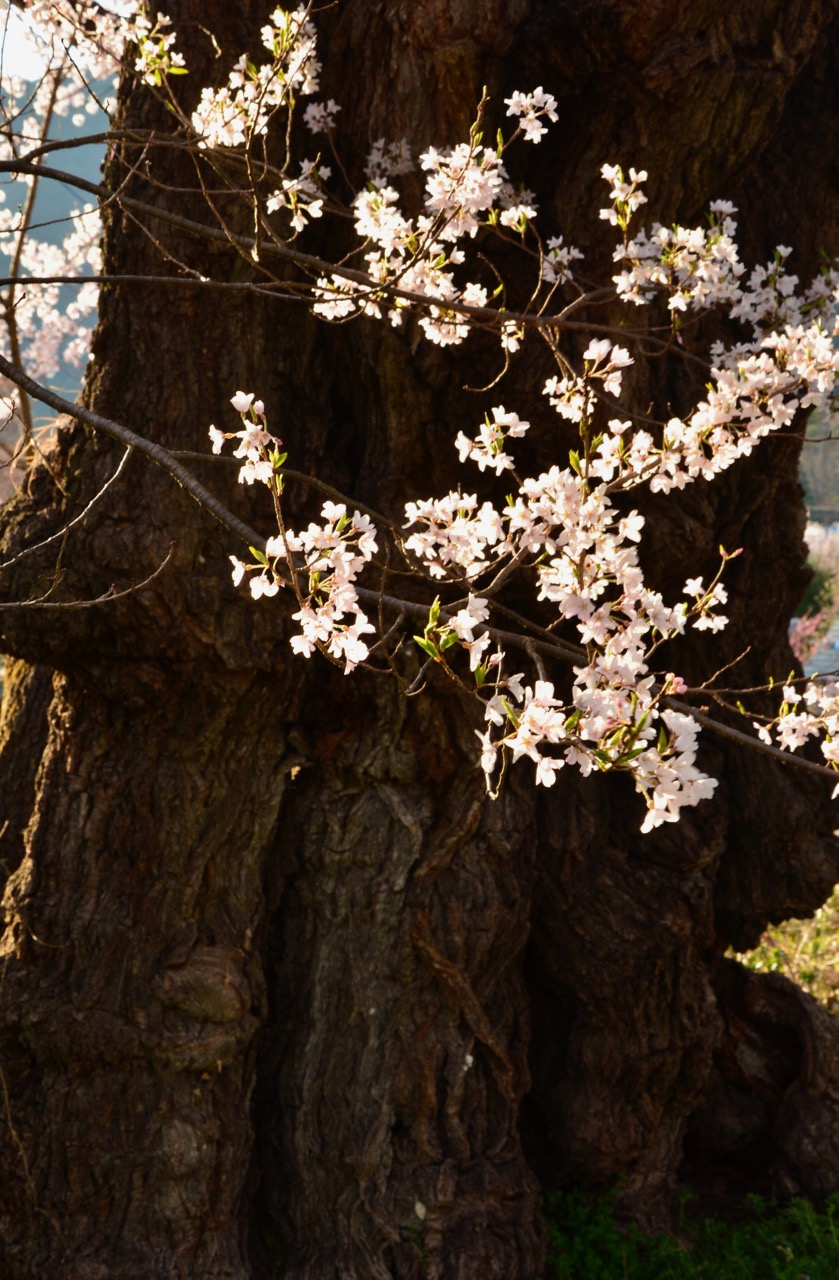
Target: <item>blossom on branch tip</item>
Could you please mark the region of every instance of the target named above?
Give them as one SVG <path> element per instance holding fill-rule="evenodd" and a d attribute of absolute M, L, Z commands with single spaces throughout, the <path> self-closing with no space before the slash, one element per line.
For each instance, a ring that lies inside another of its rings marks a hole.
<path fill-rule="evenodd" d="M 305 123 L 312 133 L 329 132 L 334 127 L 336 114 L 342 109 L 334 99 L 329 99 L 327 103 L 315 102 L 308 105 L 303 114 Z"/>
<path fill-rule="evenodd" d="M 556 110 L 557 102 L 553 96 L 544 92 L 541 86 L 528 95 L 516 90 L 511 97 L 504 100 L 508 108 L 507 115 L 519 118 L 520 126 L 526 140 L 536 143 L 547 133 L 547 128 L 540 122 L 544 117 L 555 123 L 558 118 Z"/>

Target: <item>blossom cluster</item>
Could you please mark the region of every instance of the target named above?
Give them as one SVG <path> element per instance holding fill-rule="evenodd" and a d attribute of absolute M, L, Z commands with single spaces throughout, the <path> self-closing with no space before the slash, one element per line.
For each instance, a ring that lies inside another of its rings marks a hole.
<path fill-rule="evenodd" d="M 663 694 L 679 688 L 677 678 L 668 675 L 656 691 L 650 676 L 633 688 L 602 684 L 590 668 L 575 668 L 576 680 L 570 705 L 557 698 L 553 683 L 541 679 L 524 686 L 521 673 L 503 682 L 485 705 L 489 730 L 478 734 L 482 747 L 481 764 L 489 782 L 497 767 L 500 753 L 507 750 L 513 762 L 525 756 L 536 764 L 535 783 L 550 787 L 565 764 L 574 764 L 585 777 L 596 771 L 629 771 L 648 806 L 641 828 L 644 834 L 665 823 L 677 821 L 681 810 L 712 796 L 717 784 L 696 766 L 698 725 L 690 715 L 659 705 Z"/>
<path fill-rule="evenodd" d="M 283 178 L 281 187 L 275 190 L 266 202 L 266 212 L 271 213 L 286 207 L 290 213 L 290 222 L 295 231 L 302 231 L 310 219 L 322 217 L 323 208 L 323 183 L 330 177 L 330 168 L 305 159 L 301 164 L 299 177 L 295 178 Z"/>
<path fill-rule="evenodd" d="M 134 69 L 139 72 L 144 82 L 150 86 L 160 87 L 165 76 L 186 73 L 183 55 L 174 48 L 176 37 L 174 32 L 168 29 L 173 25 L 166 14 L 158 13 L 154 22 L 141 11 L 133 16 L 130 30 L 132 39 L 136 46 Z"/>
<path fill-rule="evenodd" d="M 830 617 L 824 610 L 819 612 L 793 618 L 790 625 L 789 636 L 790 647 L 797 661 L 803 666 L 817 655 L 826 644 L 831 623 Z"/>
<path fill-rule="evenodd" d="M 488 467 L 495 470 L 496 475 L 500 475 L 502 470 L 513 469 L 513 456 L 504 452 L 503 445 L 506 437 L 522 437 L 530 426 L 529 422 L 521 420 L 517 414 L 507 411 L 502 405 L 492 409 L 492 420 L 486 415 L 477 437 L 470 440 L 463 432 L 458 433 L 455 442 L 461 463 L 469 458 L 475 462 L 482 472 Z"/>
<path fill-rule="evenodd" d="M 136 5 L 120 5 L 116 11 L 87 0 L 26 0 L 27 30 L 43 59 L 44 71 L 36 86 L 15 75 L 4 75 L 0 107 L 0 159 L 12 160 L 50 141 L 56 118 L 66 118 L 78 129 L 109 102 L 90 93 L 90 82 L 113 82 L 128 51 L 132 49 L 135 69 L 148 84 L 160 84 L 163 72 L 178 72 L 183 62 L 174 50 L 170 19 L 160 12 L 152 20 Z M 80 368 L 86 360 L 98 299 L 98 284 L 84 277 L 101 273 L 100 233 L 102 225 L 98 208 L 90 203 L 69 212 L 70 233 L 58 244 L 49 231 L 39 236 L 34 174 L 15 175 L 8 194 L 0 189 L 0 252 L 10 263 L 6 273 L 16 282 L 6 287 L 3 309 L 12 349 L 17 350 L 31 375 L 40 380 L 52 378 L 63 363 Z M 45 276 L 78 280 L 69 302 L 58 283 L 28 285 L 29 278 Z M 17 391 L 3 379 L 0 392 L 17 408 Z"/>
<path fill-rule="evenodd" d="M 716 609 L 728 597 L 717 579 L 706 588 L 701 578 L 688 579 L 684 587 L 686 599 L 671 607 L 644 582 L 637 550 L 645 520 L 635 510 L 621 515 L 610 502 L 608 486 L 597 474 L 597 464 L 578 460 L 577 468 L 554 468 L 520 483 L 517 496 L 499 513 L 491 504 L 458 494 L 405 506 L 409 526 L 425 526 L 405 540 L 405 549 L 423 560 L 432 576 L 474 581 L 506 559 L 534 569 L 538 599 L 551 603 L 560 619 L 574 624 L 589 661 L 576 667 L 570 704 L 563 704 L 545 679 L 527 687 L 522 672 L 496 688 L 485 709 L 489 727 L 481 737 L 483 767 L 489 779 L 496 768 L 498 752 L 509 751 L 514 760 L 525 754 L 536 763 L 536 782 L 551 786 L 558 769 L 571 762 L 586 774 L 595 769 L 626 769 L 649 804 L 643 830 L 677 819 L 681 808 L 710 795 L 716 784 L 695 766 L 697 725 L 690 717 L 659 708 L 661 697 L 682 687 L 676 675 L 657 682 L 648 664 L 661 643 L 682 634 L 688 622 L 699 629 L 721 630 L 727 621 Z M 462 459 L 470 456 L 480 468 L 507 456 L 502 449 L 507 435 L 522 435 L 527 425 L 499 406 L 471 443 L 464 437 L 458 441 Z M 608 349 L 597 341 L 589 347 L 587 364 L 595 376 L 617 379 L 627 358 L 620 348 Z M 490 643 L 487 633 L 469 639 L 470 665 L 474 671 L 475 640 Z"/>
<path fill-rule="evenodd" d="M 225 84 L 217 88 L 203 87 L 199 104 L 191 118 L 192 126 L 200 140 L 199 145 L 208 148 L 234 148 L 246 145 L 251 138 L 265 134 L 272 115 L 280 108 L 287 107 L 293 95 L 307 96 L 318 92 L 320 66 L 316 50 L 316 31 L 306 8 L 301 7 L 292 13 L 277 8 L 261 32 L 262 45 L 272 56 L 258 67 L 245 53 L 238 59 Z"/>
<path fill-rule="evenodd" d="M 405 553 L 420 562 L 430 577 L 471 586 L 466 609 L 441 621 L 438 606 L 418 644 L 436 662 L 457 645 L 467 651 L 489 726 L 480 736 L 482 766 L 490 781 L 501 753 L 534 760 L 537 784 L 551 785 L 558 770 L 571 762 L 587 774 L 595 769 L 628 770 L 648 803 L 643 830 L 677 819 L 682 808 L 710 795 L 716 784 L 696 765 L 697 722 L 688 714 L 662 705 L 662 699 L 683 687 L 678 675 L 656 676 L 650 664 L 657 649 L 690 626 L 713 632 L 724 629 L 727 592 L 718 575 L 707 587 L 702 577 L 687 578 L 683 599 L 670 606 L 644 582 L 637 551 L 644 521 L 636 511 L 619 514 L 609 495 L 644 483 L 663 493 L 715 475 L 749 452 L 766 433 L 791 422 L 796 409 L 830 400 L 839 363 L 818 307 L 808 302 L 809 325 L 794 308 L 779 259 L 761 318 L 784 296 L 786 325 L 727 349 L 717 346 L 706 395 L 688 416 L 668 419 L 659 435 L 616 416 L 594 429 L 603 405 L 619 400 L 633 357 L 610 339 L 594 337 L 584 351 L 578 373 L 566 360 L 543 388 L 553 410 L 579 428 L 583 448 L 561 467 L 522 480 L 504 508 L 459 491 L 406 504 Z M 450 271 L 465 257 L 457 242 L 474 236 L 507 180 L 499 153 L 470 144 L 441 153 L 431 149 L 420 160 L 427 177 L 425 217 L 413 223 L 400 212 L 398 192 L 384 178 L 355 199 L 357 232 L 378 247 L 367 256 L 373 280 L 379 263 L 401 272 L 399 287 L 437 299 L 428 309 L 425 329 L 437 342 L 458 341 L 468 332 L 468 320 L 439 305 L 456 298 L 483 307 L 486 295 L 469 285 L 458 291 Z M 538 599 L 554 607 L 557 620 L 574 626 L 588 661 L 575 667 L 570 699 L 563 703 L 547 679 L 528 685 L 522 672 L 503 680 L 500 652 L 489 659 L 488 598 L 473 593 L 472 584 L 504 576 L 506 566 L 532 569 Z M 643 303 L 656 287 L 669 291 L 674 311 L 713 304 L 745 307 L 729 205 L 712 209 L 711 232 L 659 234 L 646 258 L 647 274 L 630 288 L 616 277 L 617 296 Z M 483 471 L 516 473 L 507 441 L 524 435 L 530 424 L 497 405 L 472 438 L 460 431 L 455 442 L 462 463 L 471 460 Z M 645 200 L 639 184 L 646 175 L 609 169 L 616 224 L 625 231 L 621 259 L 641 260 L 627 234 L 630 218 Z M 336 279 L 336 295 L 315 309 L 345 316 L 360 308 L 380 317 L 380 296 Z M 331 644 L 334 630 L 327 597 L 325 619 L 310 607 L 295 615 L 305 628 L 295 646 L 310 653 L 318 642 Z M 309 544 L 282 540 L 284 552 L 320 553 L 320 539 L 338 536 L 332 521 Z M 788 744 L 796 721 L 786 716 L 779 730 Z M 416 251 L 425 235 L 432 266 Z M 754 322 L 754 298 L 742 314 Z M 832 297 L 822 283 L 812 297 Z M 390 300 L 398 321 L 399 300 Z"/>
<path fill-rule="evenodd" d="M 492 640 L 488 630 L 475 631 L 489 620 L 489 600 L 469 593 L 466 605 L 456 613 L 442 614 L 438 598 L 432 607 L 424 634 L 414 640 L 433 662 L 445 661 L 445 653 L 458 643 L 469 654 L 469 666 L 484 702 L 486 732 L 476 731 L 481 745 L 481 764 L 490 790 L 501 756 L 534 761 L 536 784 L 551 787 L 565 764 L 575 765 L 585 777 L 596 770 L 629 771 L 648 804 L 642 832 L 679 819 L 680 810 L 712 795 L 717 783 L 696 766 L 698 726 L 691 716 L 661 704 L 665 697 L 685 690 L 683 682 L 671 673 L 657 683 L 649 673 L 642 679 L 624 679 L 616 670 L 607 676 L 594 664 L 577 666 L 571 700 L 565 703 L 557 697 L 554 684 L 542 678 L 526 685 L 524 672 L 504 677 L 505 652 L 499 649 L 484 658 Z"/>
<path fill-rule="evenodd" d="M 382 318 L 384 305 L 389 322 L 398 327 L 406 310 L 427 300 L 420 310 L 419 323 L 427 338 L 441 347 L 460 343 L 469 335 L 471 324 L 467 308 L 487 308 L 489 300 L 488 288 L 474 281 L 457 282 L 456 271 L 467 259 L 461 242 L 474 239 L 481 227 L 493 226 L 524 234 L 537 215 L 533 194 L 512 185 L 502 155 L 502 143 L 495 148 L 481 145 L 475 132 L 469 142 L 446 149 L 429 148 L 419 158 L 419 168 L 425 175 L 424 212 L 412 219 L 402 209 L 394 179 L 413 168 L 406 143 L 388 147 L 381 139 L 375 144 L 367 165 L 368 187 L 353 200 L 355 231 L 367 247 L 363 260 L 371 285 L 361 285 L 337 274 L 317 279 L 314 312 L 327 320 L 341 320 L 360 313 Z M 528 95 L 517 91 L 506 103 L 524 138 L 537 144 L 546 131 L 545 120 L 556 121 L 556 100 L 539 88 Z M 571 262 L 582 255 L 559 238 L 551 241 L 544 259 L 546 277 L 559 284 L 571 278 Z M 508 352 L 516 350 L 523 334 L 517 325 L 507 320 L 501 327 L 502 344 Z M 398 286 L 396 294 L 387 286 Z"/>
<path fill-rule="evenodd" d="M 783 686 L 783 701 L 775 719 L 767 723 L 754 722 L 753 726 L 762 742 L 794 753 L 811 738 L 819 739 L 821 753 L 829 766 L 839 771 L 839 683 L 832 681 L 815 681 L 809 680 L 800 689 L 792 682 Z M 839 782 L 832 795 L 839 795 Z"/>
<path fill-rule="evenodd" d="M 79 73 L 92 80 L 112 80 L 118 75 L 129 50 L 133 55 L 133 66 L 144 82 L 151 86 L 160 86 L 166 74 L 184 74 L 184 57 L 174 49 L 175 39 L 170 18 L 160 11 L 152 18 L 138 0 L 134 0 L 111 7 L 99 4 L 96 0 L 25 0 L 24 6 L 31 30 L 42 46 L 46 63 L 64 63 L 66 73 L 74 72 L 74 81 L 84 92 L 87 88 Z"/>
<path fill-rule="evenodd" d="M 16 175 L 0 193 L 0 254 L 7 262 L 2 274 L 9 278 L 0 303 L 12 350 L 17 350 L 31 375 L 41 380 L 53 377 L 63 362 L 79 367 L 84 364 L 98 300 L 98 286 L 91 280 L 85 283 L 83 278 L 101 271 L 99 244 L 101 221 L 97 206 L 88 204 L 69 212 L 70 233 L 58 244 L 37 231 L 39 219 L 34 175 Z M 69 71 L 66 55 L 61 51 L 36 88 L 17 77 L 4 78 L 0 107 L 0 157 L 7 162 L 45 143 L 55 117 L 69 118 L 76 127 L 85 122 L 92 107 L 98 109 Z M 32 287 L 27 282 L 31 276 L 66 277 L 78 280 L 68 301 L 57 282 Z M 15 409 L 19 405 L 16 389 L 4 379 L 0 383 L 0 393 Z"/>
<path fill-rule="evenodd" d="M 647 198 L 640 186 L 649 177 L 645 170 L 637 171 L 631 167 L 628 182 L 620 166 L 604 164 L 601 169 L 601 174 L 610 184 L 610 206 L 600 210 L 600 218 L 625 231 L 635 213 L 641 205 L 647 203 Z"/>
<path fill-rule="evenodd" d="M 787 246 L 777 245 L 772 263 L 755 266 L 747 276 L 736 242 L 735 205 L 721 199 L 710 203 L 707 228 L 665 227 L 656 221 L 649 232 L 642 227 L 629 238 L 628 225 L 636 209 L 647 200 L 638 184 L 648 176 L 631 170 L 631 184 L 625 184 L 620 167 L 603 165 L 602 174 L 612 185 L 612 206 L 600 214 L 624 230 L 624 238 L 614 251 L 614 261 L 623 268 L 612 279 L 619 297 L 640 306 L 661 293 L 667 296 L 668 306 L 673 314 L 723 305 L 734 320 L 747 324 L 760 344 L 771 345 L 774 336 L 784 329 L 804 333 L 807 342 L 830 340 L 835 328 L 834 316 L 839 273 L 827 267 L 808 289 L 798 292 L 799 278 L 787 271 L 786 263 L 793 250 Z"/>
<path fill-rule="evenodd" d="M 548 239 L 546 248 L 543 253 L 541 275 L 543 281 L 550 285 L 561 285 L 573 279 L 572 262 L 583 258 L 581 251 L 573 246 L 565 244 L 562 235 Z"/>
<path fill-rule="evenodd" d="M 344 504 L 324 502 L 321 512 L 321 523 L 311 522 L 307 529 L 296 534 L 289 530 L 269 540 L 266 550 L 269 555 L 292 557 L 296 551 L 302 554 L 308 579 L 308 588 L 299 610 L 291 616 L 300 624 L 300 634 L 290 638 L 293 652 L 309 657 L 320 646 L 337 660 L 343 662 L 347 674 L 369 657 L 369 647 L 362 637 L 376 631 L 359 605 L 355 580 L 377 550 L 376 529 L 369 517 L 356 510 L 350 517 Z"/>
<path fill-rule="evenodd" d="M 519 122 L 518 127 L 525 139 L 537 144 L 547 132 L 544 119 L 556 123 L 558 119 L 556 109 L 557 103 L 553 96 L 546 93 L 541 86 L 526 94 L 516 90 L 509 99 L 504 100 L 508 108 L 507 116 L 517 118 Z"/>
<path fill-rule="evenodd" d="M 118 12 L 90 0 L 26 0 L 25 7 L 30 29 L 44 48 L 45 62 L 65 62 L 69 71 L 69 54 L 76 66 L 94 80 L 112 79 L 118 74 L 126 47 L 131 40 L 133 24 L 141 17 L 138 5 L 120 6 Z"/>
<path fill-rule="evenodd" d="M 369 647 L 362 637 L 376 631 L 359 606 L 355 580 L 377 550 L 376 529 L 369 517 L 356 510 L 350 517 L 345 505 L 328 501 L 321 506 L 321 523 L 311 522 L 306 529 L 296 533 L 281 525 L 278 534 L 268 539 L 264 552 L 251 548 L 255 563 L 230 555 L 234 585 L 239 585 L 246 576 L 253 599 L 276 595 L 286 579 L 292 583 L 300 608 L 292 616 L 301 629 L 290 640 L 293 651 L 308 657 L 318 648 L 344 664 L 346 674 L 369 657 Z M 257 481 L 268 485 L 279 504 L 282 487 L 282 467 L 286 457 L 281 451 L 282 442 L 268 432 L 264 405 L 253 393 L 237 392 L 230 401 L 243 422 L 240 431 L 224 432 L 213 425 L 208 429 L 215 453 L 220 453 L 225 441 L 233 438 L 240 442 L 232 455 L 240 460 L 239 481 L 250 485 Z"/>
<path fill-rule="evenodd" d="M 443 580 L 447 576 L 458 581 L 474 579 L 491 565 L 492 550 L 496 544 L 503 544 L 505 535 L 501 516 L 490 501 L 479 504 L 477 495 L 452 492 L 442 498 L 406 503 L 407 527 L 418 524 L 424 527 L 404 540 L 405 549 L 424 563 L 424 568 L 432 578 Z"/>
<path fill-rule="evenodd" d="M 655 222 L 649 235 L 644 228 L 617 247 L 614 253 L 615 263 L 627 265 L 614 279 L 618 295 L 625 300 L 640 305 L 652 299 L 660 289 L 669 295 L 668 306 L 674 313 L 703 308 L 713 303 L 735 303 L 739 297 L 738 279 L 744 271 L 733 236 L 737 226 L 730 215 L 736 210 L 728 202 L 718 201 L 710 205 L 710 228 L 665 227 Z M 609 166 L 604 166 L 604 176 L 613 173 Z M 644 194 L 636 189 L 635 200 Z M 612 209 L 616 222 L 619 215 Z"/>
<path fill-rule="evenodd" d="M 54 244 L 28 236 L 19 237 L 19 215 L 0 205 L 0 255 L 16 261 L 23 287 L 15 301 L 14 321 L 28 368 L 34 377 L 44 380 L 54 376 L 63 361 L 80 368 L 86 361 L 91 333 L 90 321 L 95 317 L 98 300 L 98 285 L 92 281 L 79 285 L 68 303 L 62 299 L 60 285 L 52 283 L 33 290 L 25 288 L 26 274 L 82 277 L 88 272 L 95 274 L 101 270 L 100 235 L 100 216 L 96 206 L 88 205 L 70 215 L 74 219 L 73 230 L 62 244 Z"/>

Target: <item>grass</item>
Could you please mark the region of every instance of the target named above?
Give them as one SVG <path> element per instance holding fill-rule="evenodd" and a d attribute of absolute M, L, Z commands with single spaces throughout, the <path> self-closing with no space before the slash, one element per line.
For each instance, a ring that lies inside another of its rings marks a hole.
<path fill-rule="evenodd" d="M 753 1196 L 747 1203 L 748 1221 L 735 1225 L 712 1221 L 683 1224 L 693 1242 L 688 1246 L 668 1236 L 646 1237 L 636 1228 L 622 1228 L 617 1225 L 609 1198 L 593 1199 L 584 1192 L 577 1190 L 549 1196 L 548 1217 L 550 1233 L 549 1274 L 557 1280 L 836 1280 L 839 1275 L 839 1196 L 833 1197 L 820 1212 L 804 1200 L 795 1200 L 785 1207 L 768 1205 Z"/>
<path fill-rule="evenodd" d="M 753 970 L 759 972 L 781 972 L 790 977 L 832 1011 L 839 1012 L 839 885 L 830 898 L 812 917 L 804 920 L 791 920 L 780 926 L 769 928 L 763 935 L 757 948 L 736 958 Z"/>

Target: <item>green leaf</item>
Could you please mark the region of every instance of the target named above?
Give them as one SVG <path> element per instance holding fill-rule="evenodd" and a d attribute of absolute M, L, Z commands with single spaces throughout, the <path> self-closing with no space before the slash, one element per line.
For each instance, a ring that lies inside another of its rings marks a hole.
<path fill-rule="evenodd" d="M 507 698 L 502 696 L 502 702 L 507 718 L 512 724 L 514 728 L 519 726 L 520 720 L 520 716 Z"/>
<path fill-rule="evenodd" d="M 440 656 L 438 649 L 434 642 L 423 637 L 415 635 L 413 638 L 416 644 L 432 659 L 439 660 Z"/>
<path fill-rule="evenodd" d="M 268 561 L 266 555 L 255 547 L 251 546 L 248 548 L 258 564 L 267 565 Z"/>
<path fill-rule="evenodd" d="M 459 637 L 456 632 L 451 631 L 444 634 L 441 639 L 439 647 L 441 652 L 444 652 L 459 642 Z"/>

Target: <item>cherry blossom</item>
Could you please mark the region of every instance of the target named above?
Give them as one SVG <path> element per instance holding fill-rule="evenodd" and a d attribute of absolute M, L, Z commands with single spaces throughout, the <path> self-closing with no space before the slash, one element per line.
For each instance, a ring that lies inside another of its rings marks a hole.
<path fill-rule="evenodd" d="M 264 554 L 250 548 L 258 560 L 251 564 L 231 555 L 233 584 L 238 587 L 247 577 L 253 599 L 275 596 L 289 575 L 301 607 L 291 617 L 300 624 L 300 632 L 291 638 L 292 651 L 308 656 L 320 647 L 342 663 L 347 674 L 369 657 L 369 648 L 361 637 L 376 631 L 359 606 L 354 580 L 377 551 L 376 530 L 369 516 L 356 511 L 350 517 L 344 504 L 327 501 L 321 507 L 321 522 L 311 522 L 307 529 L 296 532 L 281 526 L 279 533 L 267 540 Z M 212 425 L 208 430 L 216 453 L 227 439 L 239 440 L 233 456 L 241 460 L 239 480 L 251 484 L 258 482 L 268 485 L 278 502 L 282 492 L 282 468 L 286 455 L 280 452 L 282 442 L 268 432 L 263 402 L 250 393 L 239 391 L 229 401 L 242 420 L 240 431 L 224 432 Z"/>
<path fill-rule="evenodd" d="M 519 118 L 520 122 L 519 126 L 526 140 L 538 143 L 547 132 L 547 128 L 541 121 L 545 118 L 553 122 L 557 122 L 556 99 L 546 92 L 540 86 L 530 93 L 525 94 L 519 91 L 514 92 L 511 98 L 504 100 L 508 108 L 507 115 Z"/>
<path fill-rule="evenodd" d="M 388 532 L 341 495 L 327 499 L 304 529 L 286 527 L 283 502 L 286 458 L 255 392 L 238 391 L 230 398 L 240 429 L 208 428 L 214 454 L 232 440 L 240 483 L 268 488 L 278 529 L 248 560 L 230 555 L 232 582 L 258 600 L 293 596 L 291 650 L 307 658 L 320 651 L 348 672 L 389 649 L 363 608 L 362 573 L 375 584 L 380 540 L 419 588 L 402 603 L 411 616 L 427 607 L 429 581 L 440 592 L 413 647 L 481 702 L 485 727 L 478 731 L 480 764 L 493 795 L 505 761 L 529 760 L 537 786 L 554 786 L 562 769 L 626 772 L 645 801 L 644 832 L 677 820 L 682 810 L 711 796 L 717 784 L 698 767 L 698 720 L 672 699 L 690 694 L 683 676 L 660 668 L 659 648 L 692 627 L 713 637 L 727 626 L 725 568 L 739 552 L 722 550 L 715 577 L 687 566 L 683 591 L 666 597 L 645 579 L 639 549 L 646 525 L 625 494 L 641 486 L 676 497 L 688 484 L 711 481 L 804 411 L 833 409 L 837 398 L 839 270 L 828 266 L 810 286 L 801 286 L 790 247 L 778 245 L 771 261 L 749 267 L 740 260 L 734 205 L 715 200 L 704 227 L 638 225 L 647 172 L 604 164 L 610 202 L 599 216 L 617 231 L 610 297 L 626 305 L 626 330 L 601 325 L 581 341 L 566 341 L 550 307 L 585 304 L 588 296 L 573 272 L 582 255 L 558 233 L 543 241 L 537 199 L 514 179 L 511 142 L 538 144 L 558 117 L 556 99 L 541 86 L 505 98 L 508 141 L 483 142 L 483 102 L 468 140 L 413 155 L 406 141 L 380 138 L 371 145 L 364 189 L 347 193 L 319 157 L 277 165 L 270 180 L 239 192 L 254 218 L 256 262 L 263 233 L 277 245 L 338 210 L 352 221 L 356 248 L 341 264 L 323 263 L 294 286 L 322 319 L 335 322 L 362 316 L 405 328 L 442 348 L 463 343 L 478 326 L 495 334 L 501 376 L 539 334 L 556 364 L 542 387 L 549 406 L 578 440 L 565 458 L 528 468 L 515 460 L 531 424 L 503 404 L 488 406 L 479 427 L 450 430 L 461 465 L 476 467 L 481 479 L 442 495 L 409 501 Z M 53 109 L 83 122 L 87 99 L 72 64 L 92 76 L 113 75 L 121 61 L 174 111 L 197 159 L 216 149 L 245 151 L 257 139 L 291 137 L 300 113 L 305 138 L 325 134 L 337 154 L 340 105 L 332 99 L 298 104 L 319 92 L 317 36 L 309 7 L 274 11 L 260 33 L 261 49 L 219 69 L 218 84 L 202 86 L 192 116 L 181 115 L 169 78 L 187 73 L 168 17 L 127 6 L 113 13 L 84 2 L 34 0 L 28 6 L 52 51 L 50 69 L 29 113 L 16 111 L 26 89 L 11 79 L 0 138 L 6 159 L 42 143 L 40 116 Z M 667 304 L 669 341 L 678 349 L 687 319 L 713 308 L 732 322 L 732 337 L 711 349 L 705 388 L 696 403 L 659 421 L 638 419 L 619 404 L 635 374 L 636 317 L 655 299 Z M 97 287 L 91 280 L 66 308 L 55 287 L 19 291 L 15 280 L 5 310 L 32 373 L 48 379 L 62 358 L 83 361 Z M 839 771 L 839 685 L 787 681 L 777 715 L 753 721 L 759 741 L 790 753 L 817 740 L 826 765 Z M 28 234 L 19 214 L 1 207 L 0 247 L 20 276 L 100 273 L 98 210 L 80 209 L 64 246 L 45 246 Z M 562 679 L 522 636 L 520 670 L 510 671 L 499 638 L 498 591 L 512 573 L 537 606 L 541 631 L 572 650 L 575 661 Z M 485 267 L 496 238 L 524 249 L 525 309 L 509 311 L 506 282 Z"/>

